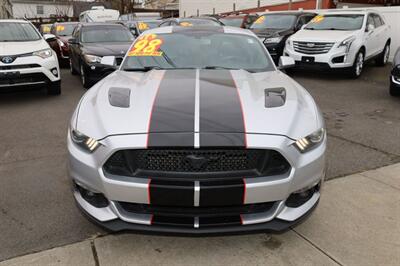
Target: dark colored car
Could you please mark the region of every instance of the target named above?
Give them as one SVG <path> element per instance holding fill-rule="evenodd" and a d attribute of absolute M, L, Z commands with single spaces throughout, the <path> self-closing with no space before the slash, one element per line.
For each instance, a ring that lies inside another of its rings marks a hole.
<path fill-rule="evenodd" d="M 282 56 L 285 45 L 286 39 L 299 30 L 306 24 L 317 15 L 315 13 L 307 12 L 277 12 L 275 13 L 267 13 L 262 15 L 250 26 L 250 30 L 252 30 L 262 41 L 268 50 L 270 54 L 276 63 L 279 61 L 279 57 Z"/>
<path fill-rule="evenodd" d="M 69 47 L 68 40 L 72 37 L 72 33 L 78 22 L 67 22 L 63 23 L 55 23 L 52 25 L 50 33 L 56 36 L 56 40 L 48 43 L 51 47 L 56 53 L 60 64 L 64 65 L 68 64 L 69 60 Z"/>
<path fill-rule="evenodd" d="M 78 24 L 75 29 L 69 42 L 70 46 L 70 69 L 72 74 L 80 74 L 83 86 L 87 89 L 107 75 L 114 71 L 114 68 L 101 64 L 102 57 L 107 56 L 115 56 L 117 66 L 121 63 L 123 58 L 130 46 L 134 38 L 129 29 L 122 25 L 109 23 L 86 23 L 82 24 Z"/>
<path fill-rule="evenodd" d="M 191 26 L 195 25 L 210 26 L 224 26 L 224 24 L 217 19 L 213 17 L 194 17 L 192 18 L 172 18 L 166 19 L 159 25 L 160 27 L 169 26 Z"/>
<path fill-rule="evenodd" d="M 237 14 L 239 15 L 235 15 L 223 16 L 218 19 L 225 25 L 228 26 L 244 28 L 248 28 L 252 25 L 254 21 L 256 21 L 259 16 L 256 14 Z"/>
<path fill-rule="evenodd" d="M 399 47 L 394 57 L 393 64 L 393 68 L 391 73 L 390 84 L 390 94 L 393 96 L 400 96 L 400 47 Z"/>

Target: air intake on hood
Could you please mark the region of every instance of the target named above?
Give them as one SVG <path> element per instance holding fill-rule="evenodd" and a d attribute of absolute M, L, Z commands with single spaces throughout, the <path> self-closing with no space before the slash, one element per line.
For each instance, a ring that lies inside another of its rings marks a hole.
<path fill-rule="evenodd" d="M 286 90 L 283 88 L 268 88 L 270 89 L 265 89 L 265 107 L 268 108 L 279 107 L 284 105 L 286 100 Z"/>
<path fill-rule="evenodd" d="M 131 90 L 128 88 L 110 87 L 108 95 L 110 104 L 113 106 L 123 108 L 129 108 L 130 106 L 130 96 Z"/>

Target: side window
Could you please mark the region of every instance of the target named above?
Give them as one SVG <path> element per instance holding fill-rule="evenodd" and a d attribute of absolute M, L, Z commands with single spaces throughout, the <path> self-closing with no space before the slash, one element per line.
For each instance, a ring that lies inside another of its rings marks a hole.
<path fill-rule="evenodd" d="M 375 26 L 376 28 L 382 26 L 382 24 L 383 24 L 379 15 L 375 14 L 373 14 L 374 22 L 375 22 Z"/>
<path fill-rule="evenodd" d="M 306 18 L 306 20 L 305 24 L 309 23 L 315 16 L 316 15 L 308 15 L 304 18 Z"/>
<path fill-rule="evenodd" d="M 158 26 L 160 27 L 170 26 L 168 25 L 170 25 L 170 21 L 167 21 L 162 23 Z"/>
<path fill-rule="evenodd" d="M 374 20 L 372 15 L 370 15 L 372 14 L 368 15 L 367 23 L 367 27 L 369 27 L 369 25 L 371 25 L 375 28 L 376 28 Z"/>

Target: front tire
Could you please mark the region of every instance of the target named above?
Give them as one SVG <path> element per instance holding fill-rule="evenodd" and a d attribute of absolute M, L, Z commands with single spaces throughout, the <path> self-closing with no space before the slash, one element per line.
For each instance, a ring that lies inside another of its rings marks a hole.
<path fill-rule="evenodd" d="M 71 57 L 70 56 L 69 61 L 70 73 L 73 75 L 78 75 L 78 73 L 75 69 L 73 65 Z"/>
<path fill-rule="evenodd" d="M 356 55 L 355 60 L 353 66 L 349 69 L 349 73 L 352 78 L 356 78 L 355 79 L 360 77 L 362 73 L 364 65 L 364 54 L 362 50 L 360 50 Z"/>
<path fill-rule="evenodd" d="M 391 80 L 390 90 L 389 91 L 390 95 L 396 97 L 400 96 L 400 86 L 396 86 Z"/>
<path fill-rule="evenodd" d="M 379 54 L 375 61 L 376 65 L 379 66 L 385 66 L 387 63 L 389 59 L 390 51 L 390 44 L 387 42 L 385 45 L 384 49 L 383 49 L 382 53 Z"/>
<path fill-rule="evenodd" d="M 83 64 L 81 64 L 80 67 L 80 71 L 81 81 L 84 88 L 86 89 L 90 88 L 92 84 L 89 82 L 88 77 L 85 71 Z"/>
<path fill-rule="evenodd" d="M 53 82 L 48 85 L 47 90 L 47 95 L 60 95 L 61 93 L 61 81 L 55 81 L 57 82 Z"/>

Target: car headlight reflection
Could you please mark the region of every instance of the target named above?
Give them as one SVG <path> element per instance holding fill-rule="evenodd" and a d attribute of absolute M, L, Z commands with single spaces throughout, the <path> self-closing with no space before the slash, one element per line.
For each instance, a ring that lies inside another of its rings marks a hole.
<path fill-rule="evenodd" d="M 325 129 L 323 128 L 321 128 L 309 135 L 296 141 L 294 144 L 298 150 L 302 153 L 308 152 L 309 151 L 320 144 L 323 140 L 325 136 Z"/>
<path fill-rule="evenodd" d="M 50 49 L 45 49 L 43 50 L 42 50 L 34 52 L 33 53 L 34 56 L 38 56 L 44 59 L 48 58 L 52 56 L 52 50 Z"/>
<path fill-rule="evenodd" d="M 73 142 L 85 150 L 91 153 L 95 151 L 100 145 L 100 144 L 96 139 L 89 137 L 82 133 L 77 130 L 73 129 L 72 131 L 71 129 L 71 138 Z"/>
<path fill-rule="evenodd" d="M 103 57 L 92 55 L 84 55 L 84 58 L 87 63 L 100 63 L 102 58 Z"/>

